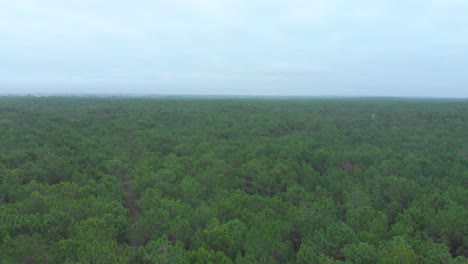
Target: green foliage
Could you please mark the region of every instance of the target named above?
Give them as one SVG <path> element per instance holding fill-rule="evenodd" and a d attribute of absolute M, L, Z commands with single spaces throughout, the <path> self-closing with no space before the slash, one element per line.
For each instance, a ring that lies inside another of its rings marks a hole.
<path fill-rule="evenodd" d="M 232 263 L 232 261 L 222 253 L 218 252 L 210 251 L 204 248 L 199 248 L 201 249 L 191 251 L 188 258 L 190 262 L 188 263 L 207 264 L 227 264 Z"/>
<path fill-rule="evenodd" d="M 407 264 L 415 263 L 419 263 L 418 257 L 412 248 L 406 242 L 402 237 L 395 237 L 389 244 L 387 249 L 384 249 L 382 253 L 382 258 L 379 262 L 383 264 L 404 263 L 409 263 Z"/>
<path fill-rule="evenodd" d="M 247 227 L 244 223 L 237 219 L 229 221 L 221 225 L 215 217 L 202 232 L 200 235 L 202 245 L 219 252 L 223 252 L 224 254 L 234 260 L 238 254 L 243 250 L 243 246 L 245 242 L 245 238 L 247 231 Z"/>
<path fill-rule="evenodd" d="M 347 224 L 340 222 L 333 222 L 323 230 L 319 231 L 313 239 L 314 242 L 323 253 L 338 259 L 343 259 L 344 255 L 343 250 L 345 246 L 354 242 L 356 238 L 356 234 Z"/>
<path fill-rule="evenodd" d="M 468 180 L 468 104 L 466 100 L 316 99 L 269 100 L 263 99 L 111 98 L 52 98 L 2 97 L 0 104 L 0 263 L 336 263 L 466 263 L 468 255 Z"/>
<path fill-rule="evenodd" d="M 152 240 L 144 247 L 142 247 L 139 253 L 141 256 L 140 262 L 145 263 L 157 263 L 178 264 L 189 263 L 188 255 L 183 246 L 180 242 L 174 244 L 165 237 L 156 240 Z"/>
<path fill-rule="evenodd" d="M 346 258 L 350 263 L 363 264 L 369 264 L 376 263 L 379 258 L 379 253 L 378 249 L 374 246 L 365 242 L 358 242 L 360 243 L 346 245 L 343 250 L 343 252 Z"/>
<path fill-rule="evenodd" d="M 348 212 L 347 217 L 347 223 L 352 227 L 360 241 L 365 242 L 376 245 L 379 241 L 386 240 L 388 235 L 387 234 L 388 222 L 385 214 L 381 212 L 375 210 L 371 207 L 367 206 L 364 206 Z"/>

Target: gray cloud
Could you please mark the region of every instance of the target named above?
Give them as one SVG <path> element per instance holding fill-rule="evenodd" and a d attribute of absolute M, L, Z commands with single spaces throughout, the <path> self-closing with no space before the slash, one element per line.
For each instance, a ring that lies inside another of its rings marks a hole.
<path fill-rule="evenodd" d="M 205 93 L 236 94 L 240 93 L 314 95 L 383 95 L 468 97 L 468 80 L 463 73 L 467 67 L 468 45 L 468 3 L 461 0 L 373 1 L 313 0 L 268 0 L 250 1 L 214 0 L 112 1 L 72 0 L 68 1 L 48 0 L 20 0 L 16 1 L 2 1 L 0 12 L 0 91 L 58 92 L 79 89 L 97 92 L 128 92 L 135 91 L 153 93 Z"/>

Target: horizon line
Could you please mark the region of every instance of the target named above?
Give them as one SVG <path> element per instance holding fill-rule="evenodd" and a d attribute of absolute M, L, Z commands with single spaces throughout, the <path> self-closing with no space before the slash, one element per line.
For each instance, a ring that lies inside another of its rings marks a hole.
<path fill-rule="evenodd" d="M 295 98 L 338 99 L 445 99 L 464 100 L 468 100 L 468 97 L 432 96 L 409 96 L 387 95 L 298 95 L 258 94 L 195 94 L 185 93 L 181 94 L 161 93 L 123 93 L 87 92 L 83 93 L 75 92 L 71 93 L 51 92 L 8 92 L 4 93 L 0 92 L 0 97 L 16 96 L 21 97 L 34 97 L 38 98 L 43 97 L 97 97 L 101 98 L 106 97 L 147 98 L 178 97 L 185 98 L 183 97 L 216 98 L 286 98 Z"/>

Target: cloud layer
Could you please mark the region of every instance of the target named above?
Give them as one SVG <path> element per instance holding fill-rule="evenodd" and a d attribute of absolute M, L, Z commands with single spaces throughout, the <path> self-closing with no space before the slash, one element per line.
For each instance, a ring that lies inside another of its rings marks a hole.
<path fill-rule="evenodd" d="M 468 97 L 468 80 L 464 75 L 468 60 L 468 1 L 458 0 L 377 1 L 311 0 L 261 0 L 257 1 L 211 0 L 110 1 L 98 0 L 61 1 L 47 0 L 0 0 L 0 92 L 128 92 L 148 93 L 322 95 L 423 96 Z"/>

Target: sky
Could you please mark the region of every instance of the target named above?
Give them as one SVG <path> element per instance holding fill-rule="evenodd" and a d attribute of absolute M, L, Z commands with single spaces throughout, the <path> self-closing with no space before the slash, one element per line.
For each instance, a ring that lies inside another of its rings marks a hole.
<path fill-rule="evenodd" d="M 238 95 L 353 96 L 468 97 L 468 0 L 214 0 L 135 0 L 131 1 L 85 0 L 0 0 L 0 93 L 88 93 Z"/>

